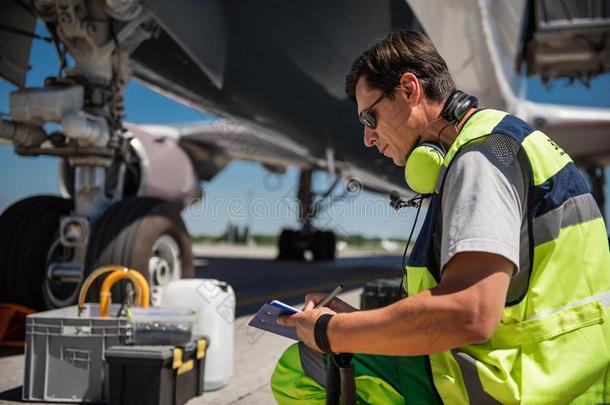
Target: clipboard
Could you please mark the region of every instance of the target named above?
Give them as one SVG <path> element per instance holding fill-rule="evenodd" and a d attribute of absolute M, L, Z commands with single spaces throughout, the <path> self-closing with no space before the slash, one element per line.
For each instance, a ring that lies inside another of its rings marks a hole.
<path fill-rule="evenodd" d="M 292 314 L 300 312 L 300 310 L 276 300 L 275 300 L 270 303 L 266 303 L 262 306 L 254 317 L 250 321 L 248 325 L 256 328 L 282 336 L 298 341 L 299 339 L 296 332 L 296 328 L 288 326 L 280 325 L 277 322 L 278 315 L 283 314 Z"/>

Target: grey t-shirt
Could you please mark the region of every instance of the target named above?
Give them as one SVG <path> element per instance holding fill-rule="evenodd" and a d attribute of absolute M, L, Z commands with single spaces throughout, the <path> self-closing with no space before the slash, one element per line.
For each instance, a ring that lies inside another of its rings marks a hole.
<path fill-rule="evenodd" d="M 456 253 L 477 251 L 498 254 L 515 263 L 514 276 L 520 270 L 520 237 L 526 226 L 526 183 L 517 154 L 519 145 L 505 136 L 491 135 L 486 141 L 463 147 L 455 157 L 447 172 L 442 192 L 442 219 L 441 270 Z"/>

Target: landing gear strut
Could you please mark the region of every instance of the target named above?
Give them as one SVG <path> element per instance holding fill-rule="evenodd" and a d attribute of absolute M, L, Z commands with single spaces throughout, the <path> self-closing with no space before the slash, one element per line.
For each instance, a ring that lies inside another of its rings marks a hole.
<path fill-rule="evenodd" d="M 299 220 L 301 223 L 301 230 L 293 230 L 285 229 L 281 232 L 278 245 L 279 251 L 278 259 L 283 260 L 304 260 L 306 250 L 312 253 L 313 259 L 319 261 L 334 260 L 336 253 L 336 237 L 333 231 L 324 231 L 316 229 L 312 223 L 319 211 L 320 201 L 314 202 L 314 194 L 311 189 L 312 177 L 313 169 L 302 169 L 300 174 L 298 195 L 299 203 Z M 338 182 L 336 180 L 326 193 L 322 196 L 322 200 L 329 198 L 330 194 L 332 190 Z"/>
<path fill-rule="evenodd" d="M 44 196 L 30 198 L 16 203 L 0 215 L 0 302 L 12 302 L 39 309 L 61 307 L 74 304 L 82 281 L 98 266 L 112 264 L 133 267 L 142 272 L 151 284 L 153 305 L 158 303 L 163 287 L 173 280 L 193 275 L 191 244 L 178 208 L 167 201 L 143 196 L 138 183 L 143 177 L 138 176 L 138 157 L 130 134 L 123 125 L 124 105 L 124 89 L 131 75 L 130 53 L 158 30 L 151 16 L 137 1 L 69 0 L 30 1 L 32 12 L 45 23 L 54 40 L 61 62 L 58 76 L 46 78 L 43 87 L 17 89 L 10 96 L 10 120 L 0 120 L 0 138 L 11 140 L 18 155 L 32 156 L 45 155 L 63 158 L 72 181 L 68 185 L 70 199 Z M 50 133 L 43 126 L 48 123 L 59 124 L 60 130 Z M 14 7 L 27 7 L 17 1 Z"/>

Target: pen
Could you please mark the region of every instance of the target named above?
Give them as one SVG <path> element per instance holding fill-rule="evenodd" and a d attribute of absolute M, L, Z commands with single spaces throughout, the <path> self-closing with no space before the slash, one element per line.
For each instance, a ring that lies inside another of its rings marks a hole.
<path fill-rule="evenodd" d="M 339 285 L 326 297 L 314 308 L 318 308 L 323 307 L 327 305 L 343 290 L 343 286 Z"/>

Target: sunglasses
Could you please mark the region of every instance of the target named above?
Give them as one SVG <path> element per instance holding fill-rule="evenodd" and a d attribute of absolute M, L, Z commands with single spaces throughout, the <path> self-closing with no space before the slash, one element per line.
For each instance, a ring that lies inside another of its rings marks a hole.
<path fill-rule="evenodd" d="M 370 111 L 374 106 L 386 96 L 386 93 L 382 93 L 368 108 L 362 110 L 359 114 L 359 121 L 364 125 L 372 129 L 376 129 L 376 118 L 374 112 Z"/>

